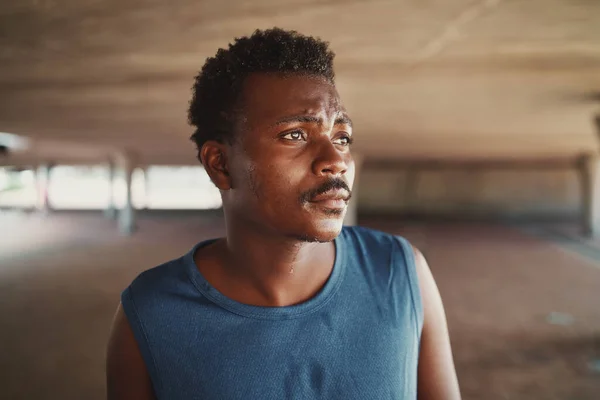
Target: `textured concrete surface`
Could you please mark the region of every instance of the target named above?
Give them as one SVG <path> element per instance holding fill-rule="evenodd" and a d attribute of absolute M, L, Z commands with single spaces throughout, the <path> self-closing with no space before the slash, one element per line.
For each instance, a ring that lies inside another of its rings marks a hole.
<path fill-rule="evenodd" d="M 592 0 L 446 0 L 442 1 L 270 0 L 241 1 L 183 0 L 174 4 L 153 0 L 60 0 L 3 1 L 0 10 L 0 131 L 26 135 L 38 141 L 32 153 L 11 160 L 16 164 L 47 157 L 78 162 L 105 158 L 106 153 L 126 147 L 136 149 L 147 163 L 195 163 L 195 155 L 187 140 L 192 130 L 186 125 L 186 112 L 193 77 L 206 59 L 234 38 L 275 25 L 328 39 L 336 53 L 339 90 L 356 125 L 357 147 L 372 156 L 401 157 L 498 157 L 573 156 L 583 150 L 596 151 L 592 114 L 597 111 L 600 57 L 600 3 Z"/>
<path fill-rule="evenodd" d="M 600 263 L 556 242 L 525 233 L 522 229 L 482 224 L 402 224 L 398 222 L 369 220 L 366 225 L 405 235 L 421 248 L 429 261 L 445 301 L 458 372 L 465 400 L 597 399 L 600 392 L 600 373 L 592 368 L 600 357 L 600 310 L 598 303 L 600 288 Z M 0 339 L 3 348 L 0 358 L 0 399 L 104 399 L 104 354 L 109 325 L 121 291 L 137 273 L 186 252 L 196 241 L 223 234 L 221 222 L 218 218 L 191 214 L 175 216 L 141 215 L 139 234 L 129 238 L 115 237 L 112 223 L 92 214 L 64 215 L 41 218 L 34 216 L 0 216 L 0 236 L 5 245 L 0 248 Z"/>

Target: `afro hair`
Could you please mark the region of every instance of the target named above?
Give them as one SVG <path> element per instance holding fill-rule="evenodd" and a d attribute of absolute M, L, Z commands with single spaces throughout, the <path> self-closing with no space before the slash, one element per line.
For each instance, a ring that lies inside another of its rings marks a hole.
<path fill-rule="evenodd" d="M 334 84 L 333 60 L 335 55 L 328 47 L 328 43 L 316 38 L 302 35 L 295 31 L 288 31 L 278 28 L 265 30 L 257 30 L 249 37 L 238 38 L 226 49 L 219 49 L 214 57 L 208 58 L 197 76 L 192 89 L 193 93 L 188 112 L 188 121 L 196 129 L 190 138 L 196 144 L 199 160 L 202 147 L 209 140 L 231 143 L 235 127 L 238 120 L 239 100 L 245 79 L 249 74 L 256 73 L 300 74 L 322 77 Z"/>

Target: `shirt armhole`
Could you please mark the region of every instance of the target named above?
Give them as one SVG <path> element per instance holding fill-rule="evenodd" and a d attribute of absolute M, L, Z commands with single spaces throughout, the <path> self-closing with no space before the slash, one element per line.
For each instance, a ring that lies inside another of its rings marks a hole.
<path fill-rule="evenodd" d="M 413 308 L 416 323 L 415 325 L 417 337 L 420 341 L 424 318 L 423 309 L 418 276 L 416 269 L 416 265 L 413 247 L 404 237 L 396 236 L 398 242 L 404 258 L 404 265 L 406 269 L 406 275 L 409 281 L 409 285 Z"/>
<path fill-rule="evenodd" d="M 161 388 L 157 366 L 151 351 L 147 335 L 136 308 L 132 292 L 131 285 L 122 292 L 121 298 L 121 302 L 123 309 L 135 338 L 149 375 L 157 398 L 160 398 Z"/>

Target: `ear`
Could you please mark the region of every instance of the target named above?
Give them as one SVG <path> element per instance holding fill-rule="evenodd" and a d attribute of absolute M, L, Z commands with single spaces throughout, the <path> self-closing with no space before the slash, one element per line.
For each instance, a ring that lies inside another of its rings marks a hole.
<path fill-rule="evenodd" d="M 227 149 L 226 145 L 213 140 L 204 143 L 200 153 L 201 162 L 212 181 L 220 190 L 227 190 L 232 189 L 231 178 L 227 161 Z"/>

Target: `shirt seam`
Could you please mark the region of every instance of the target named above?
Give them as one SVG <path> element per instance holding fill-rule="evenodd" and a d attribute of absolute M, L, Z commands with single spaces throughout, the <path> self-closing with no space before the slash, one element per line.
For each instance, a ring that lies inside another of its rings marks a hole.
<path fill-rule="evenodd" d="M 332 288 L 328 296 L 322 299 L 321 303 L 316 305 L 312 308 L 306 310 L 295 312 L 289 312 L 285 314 L 274 316 L 262 315 L 254 313 L 241 311 L 235 308 L 223 303 L 212 296 L 200 287 L 200 286 L 190 274 L 189 271 L 186 271 L 188 278 L 194 287 L 204 296 L 216 305 L 234 314 L 244 317 L 262 320 L 283 320 L 299 318 L 317 311 L 327 305 L 337 292 L 341 283 L 343 275 L 342 275 L 338 276 L 338 280 Z M 343 269 L 341 272 L 343 274 Z"/>
<path fill-rule="evenodd" d="M 420 340 L 420 327 L 421 323 L 420 322 L 419 313 L 417 309 L 416 298 L 414 291 L 413 285 L 418 285 L 418 281 L 414 282 L 416 277 L 410 270 L 412 266 L 415 266 L 415 261 L 414 256 L 407 254 L 409 245 L 405 239 L 400 237 L 396 237 L 396 241 L 400 242 L 400 247 L 403 254 L 404 261 L 406 273 L 410 281 L 409 286 L 410 293 L 413 313 L 415 320 L 415 333 Z"/>
<path fill-rule="evenodd" d="M 127 294 L 132 306 L 132 311 L 136 320 L 136 322 L 139 328 L 144 340 L 155 371 L 156 371 L 156 378 L 158 386 L 156 396 L 157 394 L 157 398 L 160 398 L 159 393 L 162 393 L 162 382 L 160 376 L 158 365 L 154 356 L 146 330 L 141 320 L 137 311 L 137 307 L 133 298 L 132 290 L 130 286 Z"/>
<path fill-rule="evenodd" d="M 242 311 L 223 303 L 204 290 L 192 275 L 186 262 L 185 264 L 186 274 L 188 279 L 197 290 L 214 304 L 234 314 L 244 317 L 262 320 L 281 320 L 296 319 L 315 312 L 321 309 L 330 302 L 341 286 L 345 271 L 345 252 L 340 244 L 337 250 L 340 259 L 338 265 L 337 258 L 334 263 L 341 269 L 338 273 L 337 281 L 334 284 L 327 296 L 318 304 L 309 309 L 296 312 L 288 312 L 285 314 L 273 316 L 256 314 L 256 313 Z"/>

